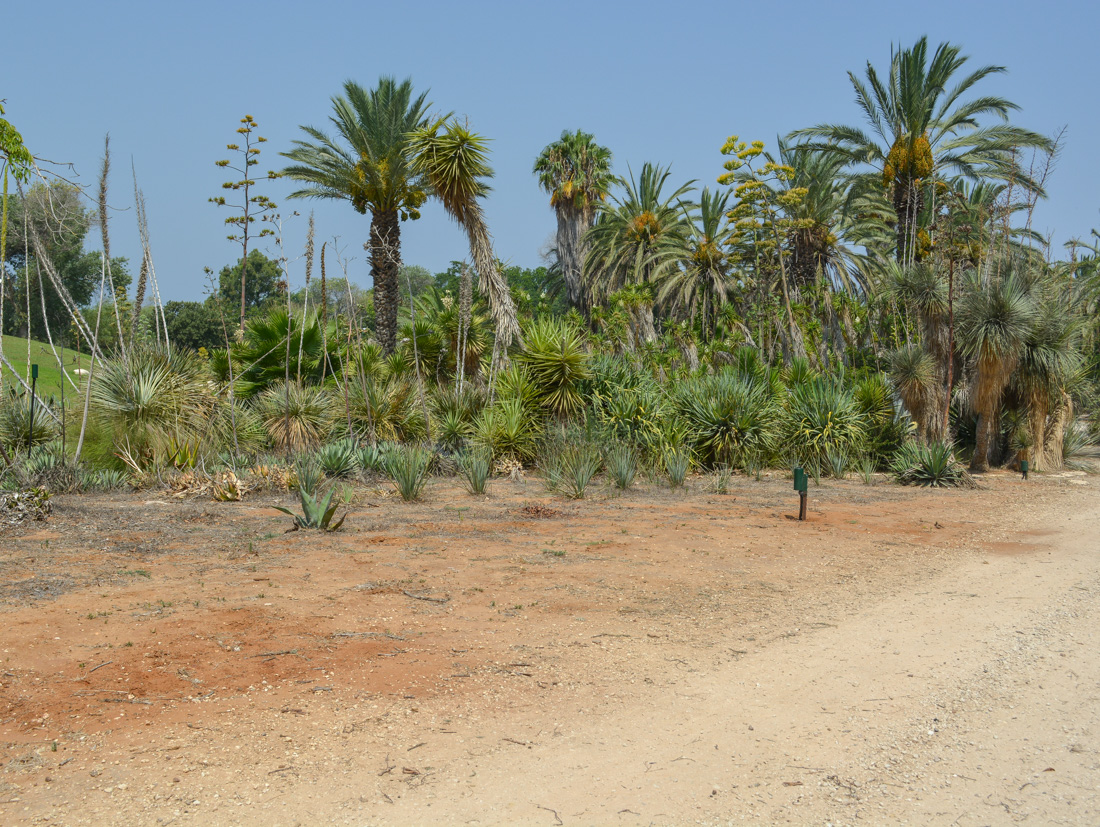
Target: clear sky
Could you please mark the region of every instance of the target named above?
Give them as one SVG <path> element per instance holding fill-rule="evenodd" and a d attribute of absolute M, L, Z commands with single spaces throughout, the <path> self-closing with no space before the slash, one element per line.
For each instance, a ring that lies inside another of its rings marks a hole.
<path fill-rule="evenodd" d="M 253 115 L 266 139 L 260 169 L 279 168 L 302 123 L 326 128 L 331 99 L 349 77 L 370 88 L 382 74 L 411 79 L 441 111 L 453 111 L 493 141 L 494 189 L 486 207 L 499 258 L 532 267 L 556 225 L 531 170 L 535 156 L 564 129 L 585 129 L 613 151 L 616 173 L 649 161 L 670 165 L 676 183 L 693 178 L 712 187 L 721 169 L 720 146 L 730 133 L 774 144 L 776 135 L 824 121 L 861 124 L 846 72 L 888 66 L 891 43 L 909 46 L 922 34 L 959 44 L 972 59 L 967 68 L 998 63 L 1010 71 L 979 84 L 984 93 L 1005 95 L 1023 108 L 1012 121 L 1049 135 L 1066 126 L 1063 152 L 1035 221 L 1036 230 L 1053 233 L 1057 243 L 1100 226 L 1100 109 L 1097 105 L 1099 6 L 1083 2 L 770 3 L 542 2 L 258 2 L 25 2 L 7 4 L 2 17 L 0 92 L 11 120 L 36 156 L 72 163 L 79 180 L 94 192 L 105 133 L 112 135 L 112 252 L 138 261 L 131 162 L 146 198 L 154 260 L 164 299 L 202 299 L 205 265 L 216 270 L 239 257 L 240 248 L 226 240 L 225 211 L 207 203 L 227 177 L 216 165 L 245 113 Z M 338 238 L 354 282 L 371 285 L 364 251 L 370 221 L 345 202 L 286 200 L 291 181 L 263 185 L 282 211 L 293 286 L 302 282 L 306 214 L 315 209 L 319 240 Z M 433 205 L 418 222 L 403 225 L 403 260 L 436 271 L 467 255 L 464 238 Z"/>

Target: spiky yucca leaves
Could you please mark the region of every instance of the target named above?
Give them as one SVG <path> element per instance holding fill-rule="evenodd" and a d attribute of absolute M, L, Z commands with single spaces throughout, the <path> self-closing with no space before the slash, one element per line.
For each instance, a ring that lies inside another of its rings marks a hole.
<path fill-rule="evenodd" d="M 165 459 L 173 440 L 204 436 L 214 403 L 200 360 L 190 351 L 178 348 L 171 353 L 158 348 L 134 347 L 125 359 L 107 359 L 92 383 L 90 398 L 92 420 L 115 446 L 129 445 L 131 454 L 144 464 L 155 463 Z"/>
<path fill-rule="evenodd" d="M 692 452 L 689 446 L 681 444 L 667 443 L 661 449 L 661 460 L 663 468 L 673 488 L 683 487 L 692 462 Z"/>
<path fill-rule="evenodd" d="M 989 469 L 989 455 L 997 411 L 1005 388 L 1022 352 L 1036 318 L 1036 310 L 1022 273 L 1017 272 L 1017 262 L 1008 262 L 1002 275 L 992 274 L 987 283 L 975 276 L 970 279 L 958 312 L 959 338 L 964 354 L 972 360 L 976 370 L 971 391 L 971 402 L 978 419 L 975 450 L 970 465 L 970 471 L 981 472 Z"/>
<path fill-rule="evenodd" d="M 782 443 L 787 454 L 815 468 L 823 467 L 830 451 L 843 451 L 852 456 L 862 452 L 867 437 L 865 416 L 860 412 L 851 393 L 838 380 L 822 377 L 791 388 L 782 420 Z"/>
<path fill-rule="evenodd" d="M 891 388 L 886 375 L 880 372 L 875 372 L 862 377 L 854 384 L 853 395 L 857 407 L 865 419 L 867 431 L 866 453 L 875 465 L 894 453 L 908 436 L 909 426 L 896 412 Z"/>
<path fill-rule="evenodd" d="M 584 346 L 583 334 L 576 328 L 561 320 L 544 317 L 527 326 L 523 348 L 517 360 L 526 367 L 527 372 L 538 391 L 541 404 L 553 414 L 561 418 L 573 417 L 585 406 L 581 390 L 584 382 L 591 377 L 590 358 Z"/>
<path fill-rule="evenodd" d="M 417 340 L 426 372 L 443 379 L 458 376 L 460 354 L 462 358 L 462 374 L 465 380 L 475 379 L 492 348 L 493 340 L 493 327 L 480 301 L 467 307 L 464 328 L 462 302 L 434 287 L 416 299 L 417 320 L 423 320 L 434 333 L 435 341 Z M 435 348 L 434 359 L 426 358 L 424 354 L 430 351 Z"/>
<path fill-rule="evenodd" d="M 428 184 L 432 193 L 442 204 L 445 210 L 466 232 L 472 257 L 479 277 L 479 287 L 486 297 L 495 323 L 497 339 L 505 349 L 521 337 L 514 301 L 492 249 L 492 244 L 481 202 L 491 189 L 486 182 L 494 174 L 488 162 L 488 141 L 453 119 L 441 118 L 408 134 L 410 165 Z"/>
<path fill-rule="evenodd" d="M 938 389 L 939 371 L 931 354 L 918 345 L 908 345 L 900 348 L 892 353 L 889 360 L 891 381 L 901 400 L 916 426 L 918 437 L 923 440 L 928 439 L 929 421 L 938 416 Z"/>
<path fill-rule="evenodd" d="M 795 357 L 783 371 L 782 376 L 785 383 L 789 388 L 793 388 L 805 384 L 814 380 L 818 377 L 817 371 L 813 368 L 805 357 Z"/>
<path fill-rule="evenodd" d="M 440 445 L 450 450 L 460 450 L 473 433 L 473 423 L 486 404 L 486 395 L 483 390 L 467 383 L 461 390 L 455 385 L 438 388 L 431 396 L 429 402 L 434 421 L 433 432 Z"/>
<path fill-rule="evenodd" d="M 390 378 L 353 384 L 350 389 L 349 402 L 353 424 L 357 432 L 366 435 L 368 441 L 406 441 L 422 438 L 427 431 L 422 409 L 418 402 L 416 386 L 403 378 Z"/>
<path fill-rule="evenodd" d="M 686 381 L 679 385 L 674 392 L 674 405 L 690 429 L 690 439 L 701 462 L 704 466 L 727 465 L 743 465 L 746 455 L 769 457 L 774 451 L 777 435 L 777 408 L 764 385 L 732 373 L 723 373 Z"/>
<path fill-rule="evenodd" d="M 904 485 L 916 485 L 926 487 L 976 487 L 972 477 L 955 457 L 951 444 L 943 442 L 922 443 L 918 442 L 907 442 L 899 450 L 891 464 L 891 470 L 897 480 Z"/>
<path fill-rule="evenodd" d="M 394 484 L 395 488 L 404 501 L 411 502 L 419 499 L 427 479 L 432 458 L 432 453 L 416 445 L 391 445 L 385 455 L 384 466 Z"/>
<path fill-rule="evenodd" d="M 510 458 L 522 462 L 529 461 L 535 455 L 540 427 L 538 420 L 523 404 L 520 398 L 504 398 L 483 410 L 474 423 L 474 445 L 489 452 L 495 460 Z"/>
<path fill-rule="evenodd" d="M 619 442 L 613 444 L 606 451 L 604 455 L 604 465 L 611 480 L 616 488 L 625 490 L 631 486 L 637 473 L 638 459 L 637 451 L 632 444 Z"/>
<path fill-rule="evenodd" d="M 207 439 L 200 443 L 200 449 L 210 447 L 216 451 L 226 447 L 231 449 L 237 446 L 244 455 L 254 455 L 269 447 L 269 437 L 264 422 L 253 405 L 236 398 L 232 399 L 223 396 L 217 399 L 215 410 L 210 420 Z M 234 428 L 237 437 L 234 441 Z"/>
<path fill-rule="evenodd" d="M 462 455 L 459 460 L 459 468 L 465 485 L 470 493 L 476 495 L 483 495 L 487 493 L 488 484 L 492 468 L 492 458 L 488 451 L 482 450 L 472 450 Z"/>
<path fill-rule="evenodd" d="M 35 445 L 49 442 L 58 436 L 59 430 L 58 426 L 41 403 L 35 403 L 32 423 L 31 414 L 30 395 L 26 392 L 17 394 L 14 387 L 10 387 L 4 399 L 0 399 L 0 441 L 10 450 L 17 450 L 28 445 L 28 441 L 32 438 Z"/>
<path fill-rule="evenodd" d="M 278 449 L 295 453 L 313 449 L 326 439 L 334 426 L 336 405 L 325 387 L 301 385 L 293 381 L 289 384 L 279 383 L 271 386 L 256 398 L 255 408 L 273 445 Z"/>
<path fill-rule="evenodd" d="M 600 452 L 594 445 L 586 441 L 566 444 L 561 452 L 560 463 L 559 492 L 572 499 L 582 499 L 591 481 L 599 471 L 601 464 Z"/>

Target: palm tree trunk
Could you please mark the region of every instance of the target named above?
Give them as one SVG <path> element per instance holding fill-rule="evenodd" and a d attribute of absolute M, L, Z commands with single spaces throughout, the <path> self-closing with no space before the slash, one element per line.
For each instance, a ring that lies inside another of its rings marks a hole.
<path fill-rule="evenodd" d="M 582 268 L 587 246 L 583 242 L 583 236 L 591 224 L 590 217 L 582 210 L 559 208 L 557 214 L 557 225 L 556 244 L 559 264 L 561 268 L 567 291 L 569 304 L 582 312 L 587 319 L 590 311 L 588 293 L 582 275 Z"/>
<path fill-rule="evenodd" d="M 904 182 L 895 184 L 893 198 L 893 206 L 897 220 L 896 235 L 896 260 L 900 263 L 911 263 L 915 258 L 913 251 L 917 219 L 923 208 L 924 194 L 917 182 L 907 178 Z"/>
<path fill-rule="evenodd" d="M 398 214 L 395 210 L 375 211 L 372 215 L 370 234 L 370 249 L 371 271 L 374 289 L 374 302 L 376 313 L 376 335 L 384 353 L 389 356 L 396 349 L 397 315 L 399 301 L 398 278 L 400 263 L 400 226 Z"/>

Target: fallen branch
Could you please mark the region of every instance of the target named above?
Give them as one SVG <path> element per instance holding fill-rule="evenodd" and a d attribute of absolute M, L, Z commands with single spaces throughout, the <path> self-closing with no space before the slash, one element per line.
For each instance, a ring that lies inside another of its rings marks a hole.
<path fill-rule="evenodd" d="M 550 808 L 537 805 L 537 808 L 545 810 L 551 812 L 555 817 L 557 825 L 563 825 L 563 821 L 557 811 Z"/>
<path fill-rule="evenodd" d="M 107 665 L 110 665 L 114 661 L 109 661 L 102 663 L 90 670 L 87 674 L 90 674 Z"/>
<path fill-rule="evenodd" d="M 438 598 L 426 596 L 415 595 L 406 590 L 402 590 L 404 595 L 412 599 L 443 604 L 449 602 L 450 598 L 449 597 L 443 598 Z"/>

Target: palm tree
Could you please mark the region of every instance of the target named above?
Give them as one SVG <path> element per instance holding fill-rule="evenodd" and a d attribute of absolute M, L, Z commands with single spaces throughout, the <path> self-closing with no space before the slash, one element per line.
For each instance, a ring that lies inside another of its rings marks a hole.
<path fill-rule="evenodd" d="M 1024 343 L 1011 384 L 1026 405 L 1032 446 L 1032 468 L 1043 471 L 1047 466 L 1045 443 L 1048 413 L 1061 405 L 1066 389 L 1080 368 L 1082 360 L 1077 346 L 1081 330 L 1082 317 L 1073 311 L 1072 292 L 1051 288 L 1039 299 L 1036 319 Z M 1050 457 L 1051 468 L 1061 466 L 1061 457 Z"/>
<path fill-rule="evenodd" d="M 307 185 L 288 196 L 348 200 L 359 213 L 371 213 L 369 249 L 379 341 L 387 355 L 395 350 L 396 340 L 400 254 L 400 221 L 420 218 L 420 208 L 430 194 L 430 184 L 415 171 L 408 151 L 411 132 L 428 125 L 427 110 L 431 105 L 424 94 L 414 97 L 411 79 L 398 83 L 392 77 L 383 77 L 376 88 L 368 92 L 352 80 L 344 82 L 344 95 L 333 96 L 331 122 L 337 133 L 334 138 L 311 126 L 301 127 L 311 140 L 295 140 L 293 150 L 282 154 L 293 162 L 282 174 Z"/>
<path fill-rule="evenodd" d="M 1003 273 L 989 273 L 987 280 L 974 273 L 970 279 L 958 313 L 959 332 L 963 353 L 974 361 L 975 372 L 971 393 L 971 404 L 978 417 L 976 444 L 970 467 L 970 471 L 983 472 L 989 469 L 989 455 L 994 427 L 1004 390 L 1018 362 L 1032 329 L 1037 312 L 1022 273 L 1018 272 L 1014 261 L 1002 265 Z"/>
<path fill-rule="evenodd" d="M 613 196 L 611 202 L 600 204 L 595 224 L 585 237 L 589 247 L 585 261 L 584 276 L 594 298 L 602 301 L 621 287 L 632 285 L 647 287 L 660 277 L 664 270 L 674 267 L 674 260 L 667 252 L 690 233 L 690 222 L 686 216 L 684 198 L 693 188 L 693 179 L 666 196 L 662 192 L 670 175 L 668 169 L 646 162 L 639 178 L 620 179 L 625 191 L 621 198 Z M 645 334 L 648 340 L 651 336 L 652 307 L 645 311 L 650 321 Z"/>
<path fill-rule="evenodd" d="M 498 353 L 503 355 L 511 343 L 521 338 L 514 301 L 493 250 L 481 202 L 491 188 L 484 182 L 494 174 L 489 164 L 486 139 L 450 118 L 440 118 L 433 123 L 417 129 L 408 135 L 408 154 L 414 171 L 424 182 L 433 196 L 439 199 L 447 213 L 466 231 L 472 258 L 479 277 L 479 286 L 486 296 L 496 327 Z"/>
<path fill-rule="evenodd" d="M 598 205 L 604 202 L 615 179 L 611 172 L 612 152 L 596 143 L 592 134 L 577 130 L 574 134 L 565 129 L 558 140 L 544 148 L 536 160 L 533 169 L 542 188 L 551 196 L 550 203 L 557 213 L 556 245 L 558 262 L 567 286 L 569 304 L 588 314 L 589 304 L 585 283 L 582 276 L 587 247 L 584 236 L 594 223 Z"/>
<path fill-rule="evenodd" d="M 884 81 L 868 62 L 865 83 L 849 72 L 857 103 L 871 128 L 871 135 L 854 126 L 823 124 L 794 132 L 791 136 L 811 139 L 816 146 L 836 153 L 854 167 L 874 170 L 861 173 L 865 182 L 877 181 L 890 197 L 896 220 L 896 257 L 899 262 L 916 259 L 917 219 L 924 207 L 927 184 L 936 178 L 954 174 L 973 179 L 989 178 L 1018 184 L 1041 195 L 1041 186 L 1022 171 L 1015 156 L 1021 149 L 1053 150 L 1051 139 L 1007 123 L 1009 112 L 1020 108 L 1003 97 L 979 96 L 963 103 L 962 98 L 985 76 L 1006 72 L 1003 66 L 986 66 L 970 73 L 949 88 L 949 84 L 968 60 L 957 46 L 942 42 L 928 62 L 928 37 L 922 37 L 912 48 L 895 51 L 892 47 L 889 73 Z M 979 118 L 990 115 L 999 118 L 1003 124 L 980 126 Z"/>
<path fill-rule="evenodd" d="M 669 302 L 672 310 L 685 309 L 692 321 L 701 314 L 702 329 L 708 334 L 714 330 L 718 307 L 727 301 L 731 283 L 732 264 L 729 251 L 733 230 L 726 218 L 732 193 L 728 189 L 712 192 L 707 188 L 703 188 L 697 216 L 689 214 L 689 229 L 686 235 L 675 234 L 661 253 L 674 261 L 675 267 L 664 269 L 659 277 L 658 302 Z"/>

